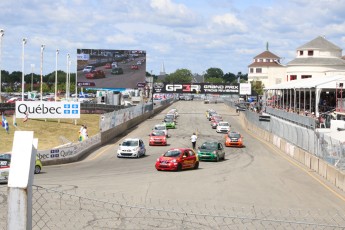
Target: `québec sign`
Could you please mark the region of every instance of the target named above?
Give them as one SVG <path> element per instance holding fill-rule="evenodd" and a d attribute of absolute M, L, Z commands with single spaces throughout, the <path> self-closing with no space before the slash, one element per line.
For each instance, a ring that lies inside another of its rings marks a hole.
<path fill-rule="evenodd" d="M 28 118 L 48 118 L 69 119 L 80 119 L 80 102 L 57 102 L 35 101 L 16 101 L 15 108 L 16 118 L 24 118 L 28 115 Z"/>

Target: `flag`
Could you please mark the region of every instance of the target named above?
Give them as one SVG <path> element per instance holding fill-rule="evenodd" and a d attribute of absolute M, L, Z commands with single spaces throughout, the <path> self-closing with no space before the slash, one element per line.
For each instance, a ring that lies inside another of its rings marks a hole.
<path fill-rule="evenodd" d="M 17 127 L 15 126 L 17 126 L 16 120 L 16 117 L 17 116 L 13 115 L 13 126 Z"/>
<path fill-rule="evenodd" d="M 9 126 L 5 116 L 4 115 L 3 113 L 2 116 L 2 126 L 6 131 L 8 134 L 9 130 Z"/>
<path fill-rule="evenodd" d="M 25 116 L 23 120 L 23 122 L 26 122 L 28 119 L 28 111 L 27 113 L 26 111 Z"/>

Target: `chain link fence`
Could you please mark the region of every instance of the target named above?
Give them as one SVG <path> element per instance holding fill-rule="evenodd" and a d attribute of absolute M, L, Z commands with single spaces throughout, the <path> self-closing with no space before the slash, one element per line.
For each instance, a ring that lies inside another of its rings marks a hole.
<path fill-rule="evenodd" d="M 237 229 L 345 229 L 345 214 L 340 211 L 332 211 L 332 213 L 322 210 L 296 210 L 290 209 L 286 210 L 263 208 L 252 206 L 246 207 L 235 205 L 225 207 L 213 206 L 203 203 L 193 203 L 164 200 L 146 200 L 141 197 L 129 197 L 117 194 L 104 194 L 93 192 L 80 194 L 76 187 L 67 187 L 59 186 L 48 188 L 33 185 L 32 216 L 32 229 L 39 229 L 132 229 Z M 7 187 L 0 187 L 0 201 L 2 212 L 0 212 L 0 229 L 6 229 L 7 217 L 7 203 Z"/>

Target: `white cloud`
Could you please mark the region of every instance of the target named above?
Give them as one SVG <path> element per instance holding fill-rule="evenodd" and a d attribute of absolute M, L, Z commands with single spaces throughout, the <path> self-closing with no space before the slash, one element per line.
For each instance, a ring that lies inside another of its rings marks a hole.
<path fill-rule="evenodd" d="M 227 13 L 228 14 L 221 15 L 217 15 L 212 18 L 212 25 L 211 25 L 214 30 L 219 29 L 224 30 L 222 31 L 237 32 L 244 32 L 248 29 L 247 28 L 244 23 L 239 20 L 235 15 Z"/>

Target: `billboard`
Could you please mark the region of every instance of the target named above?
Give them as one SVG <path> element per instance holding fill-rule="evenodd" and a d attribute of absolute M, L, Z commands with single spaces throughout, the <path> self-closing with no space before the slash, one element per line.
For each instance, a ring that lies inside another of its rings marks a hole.
<path fill-rule="evenodd" d="M 45 118 L 72 119 L 80 119 L 80 102 L 58 102 L 36 101 L 16 101 L 15 110 L 16 118 L 37 118 L 37 119 L 41 118 Z"/>
<path fill-rule="evenodd" d="M 146 74 L 146 51 L 140 50 L 118 50 L 96 49 L 77 49 L 77 61 L 78 81 L 77 85 L 81 87 L 85 86 L 89 88 L 106 89 L 115 90 L 119 88 L 137 88 L 137 83 L 145 82 Z"/>
<path fill-rule="evenodd" d="M 199 83 L 195 83 L 191 84 L 187 83 L 154 83 L 153 86 L 153 93 L 186 93 L 199 94 L 197 93 L 204 94 L 210 93 L 213 94 L 239 94 L 239 88 L 238 84 L 221 84 Z"/>

